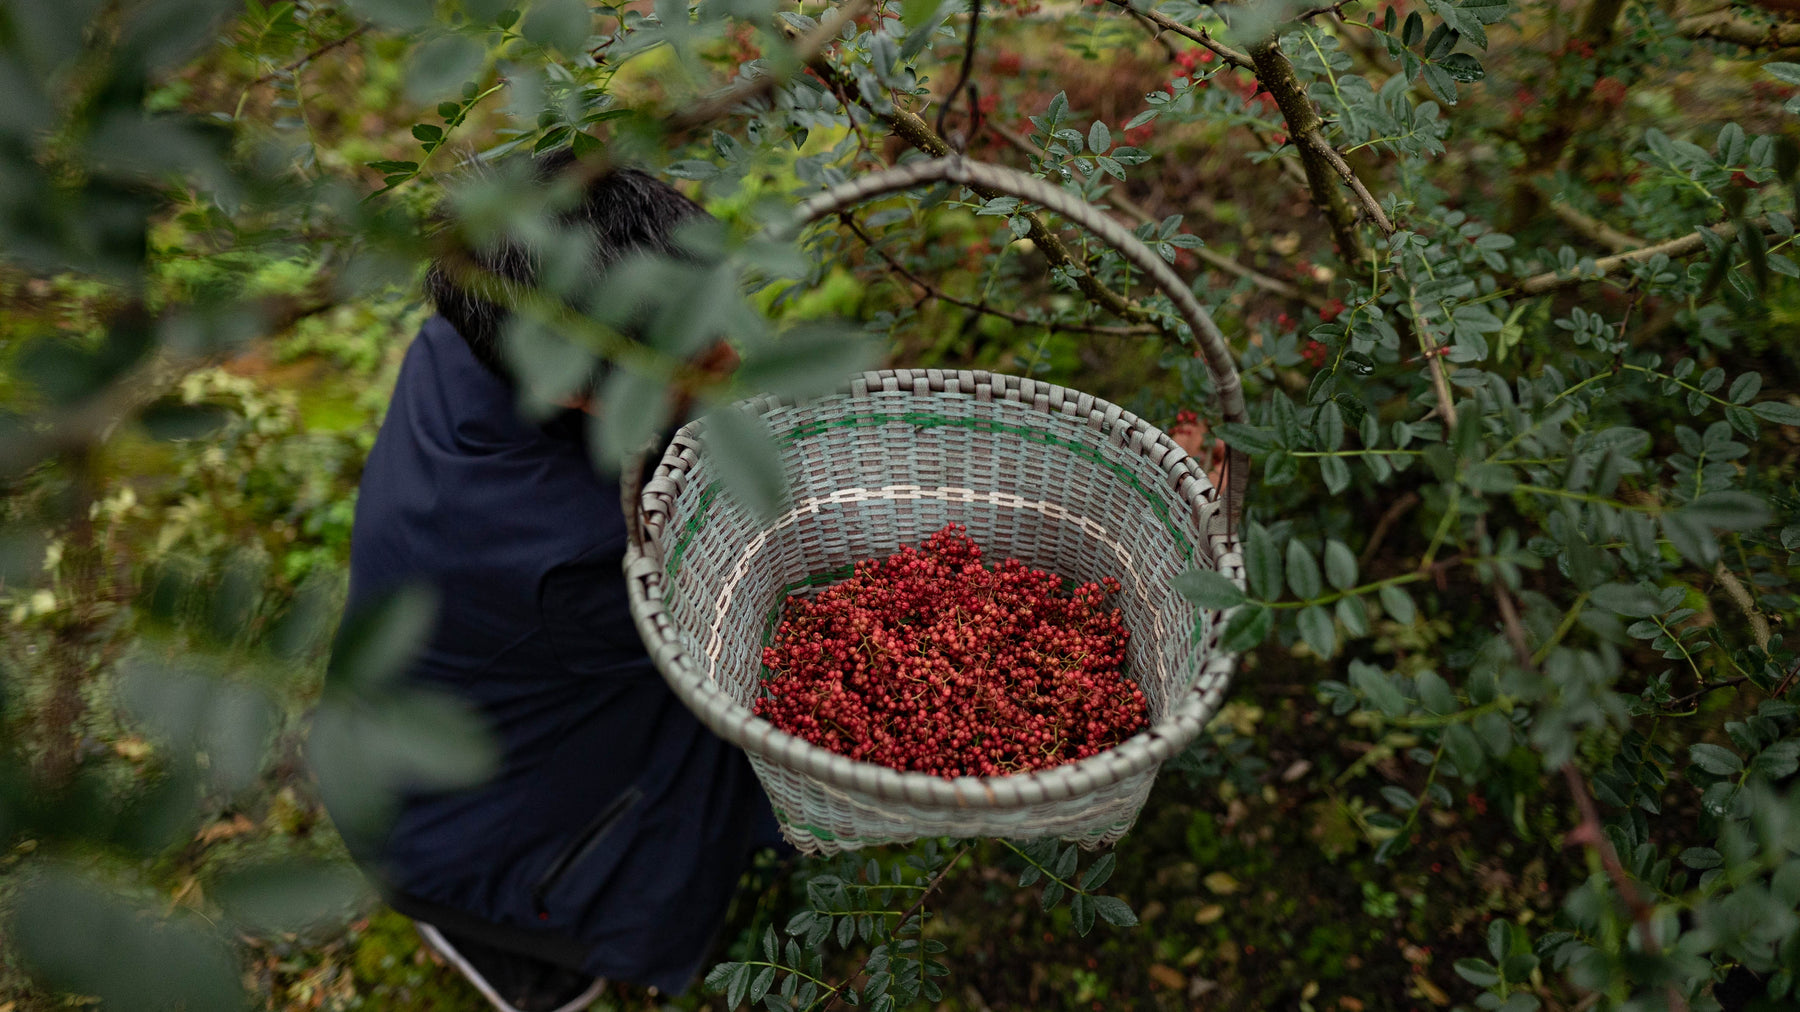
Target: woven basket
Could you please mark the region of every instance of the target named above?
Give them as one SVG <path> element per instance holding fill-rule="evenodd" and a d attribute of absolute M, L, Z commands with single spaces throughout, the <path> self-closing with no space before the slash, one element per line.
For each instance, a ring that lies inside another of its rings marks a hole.
<path fill-rule="evenodd" d="M 633 617 L 651 656 L 676 693 L 712 730 L 746 751 L 788 839 L 804 852 L 825 853 L 934 836 L 1060 837 L 1091 847 L 1117 840 L 1133 825 L 1160 765 L 1192 741 L 1221 703 L 1236 658 L 1217 648 L 1226 616 L 1199 609 L 1173 590 L 1174 578 L 1191 565 L 1215 569 L 1243 585 L 1238 496 L 1222 501 L 1199 465 L 1160 430 L 1105 400 L 1038 381 L 977 371 L 893 370 L 855 376 L 838 394 L 797 402 L 765 397 L 746 402 L 776 436 L 791 496 L 787 513 L 766 521 L 723 493 L 697 421 L 680 430 L 641 491 L 629 466 L 625 491 L 630 542 L 625 567 Z M 1148 697 L 1151 727 L 1103 754 L 1047 770 L 1003 777 L 947 779 L 848 759 L 781 731 L 750 712 L 764 673 L 760 659 L 788 595 L 813 591 L 848 575 L 853 564 L 920 543 L 948 522 L 962 523 L 990 560 L 1011 558 L 1082 582 L 1113 576 L 1124 585 L 1115 600 L 1130 631 L 1127 671 Z M 1115 246 L 1170 293 L 1206 353 L 1227 419 L 1242 419 L 1242 396 L 1221 335 L 1163 261 L 1090 206 L 1031 177 L 998 167 L 945 158 L 872 175 L 803 203 L 795 219 L 803 223 L 877 195 L 940 179 L 969 183 L 1049 207 Z M 1242 487 L 1245 461 L 1234 454 L 1230 484 Z"/>

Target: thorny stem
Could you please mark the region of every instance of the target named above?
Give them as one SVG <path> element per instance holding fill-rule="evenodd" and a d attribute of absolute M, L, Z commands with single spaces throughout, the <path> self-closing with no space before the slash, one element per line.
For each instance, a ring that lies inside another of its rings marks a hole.
<path fill-rule="evenodd" d="M 1594 260 L 1594 267 L 1606 274 L 1618 268 L 1648 261 L 1660 253 L 1672 259 L 1699 251 L 1707 245 L 1697 229 L 1678 238 Z M 1519 283 L 1515 290 L 1518 294 L 1532 296 L 1578 285 L 1594 278 L 1588 275 L 1562 275 L 1554 270 L 1533 276 Z M 1736 236 L 1739 227 L 1735 221 L 1729 221 L 1712 226 L 1710 230 L 1720 238 L 1729 240 Z M 1768 235 L 1774 233 L 1766 217 L 1749 221 L 1750 226 Z"/>
<path fill-rule="evenodd" d="M 1371 262 L 1372 253 L 1356 228 L 1356 213 L 1332 177 L 1337 169 L 1323 152 L 1330 147 L 1322 138 L 1322 120 L 1299 84 L 1291 64 L 1280 49 L 1278 38 L 1272 37 L 1249 47 L 1249 55 L 1255 66 L 1256 76 L 1281 111 L 1299 153 L 1313 203 L 1324 215 L 1346 263 Z M 1392 232 L 1391 222 L 1383 231 Z"/>
<path fill-rule="evenodd" d="M 1580 843 L 1595 853 L 1637 924 L 1643 949 L 1648 953 L 1659 954 L 1661 949 L 1654 923 L 1654 906 L 1644 898 L 1622 864 L 1609 838 L 1605 835 L 1599 813 L 1583 776 L 1571 760 L 1562 764 L 1561 769 L 1581 816 L 1581 823 L 1564 838 L 1569 844 Z M 1505 581 L 1496 579 L 1492 585 L 1506 636 L 1521 667 L 1528 671 L 1537 671 L 1527 634 Z M 1687 1012 L 1689 1005 L 1672 982 L 1666 994 L 1671 1012 Z M 1484 518 L 1476 518 L 1480 533 L 1485 537 Z"/>

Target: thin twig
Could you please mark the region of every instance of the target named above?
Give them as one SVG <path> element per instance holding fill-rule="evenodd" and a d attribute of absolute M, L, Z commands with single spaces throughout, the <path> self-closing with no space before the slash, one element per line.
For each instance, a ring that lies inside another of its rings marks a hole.
<path fill-rule="evenodd" d="M 1249 56 L 1218 41 L 1203 28 L 1192 28 L 1154 10 L 1140 10 L 1132 6 L 1129 0 L 1106 0 L 1112 5 L 1136 14 L 1163 30 L 1179 35 L 1208 49 L 1229 65 L 1245 70 L 1255 70 L 1254 64 Z"/>
<path fill-rule="evenodd" d="M 1626 252 L 1649 244 L 1646 240 L 1623 232 L 1580 210 L 1561 198 L 1561 194 L 1550 192 L 1546 186 L 1540 184 L 1535 187 L 1541 196 L 1550 204 L 1550 209 L 1556 216 L 1580 235 L 1617 253 Z"/>
<path fill-rule="evenodd" d="M 1748 681 L 1748 676 L 1736 676 L 1713 683 L 1687 695 L 1673 701 L 1667 706 L 1670 711 L 1684 711 L 1711 692 L 1740 685 Z"/>
<path fill-rule="evenodd" d="M 1324 300 L 1289 283 L 1262 273 L 1204 245 L 1190 250 L 1196 257 L 1209 265 L 1246 279 L 1261 288 L 1281 297 L 1305 303 L 1315 308 L 1323 307 Z M 1108 199 L 1140 224 L 1159 220 L 1121 191 L 1118 186 L 1108 194 Z"/>
<path fill-rule="evenodd" d="M 1696 230 L 1681 237 L 1595 260 L 1593 265 L 1602 273 L 1610 273 L 1617 268 L 1647 261 L 1659 254 L 1674 258 L 1696 252 L 1707 247 L 1700 230 Z M 1554 271 L 1535 275 L 1518 284 L 1517 291 L 1524 295 L 1536 295 L 1577 285 L 1596 278 L 1592 275 L 1567 275 Z M 1728 241 L 1737 235 L 1738 223 L 1728 221 L 1709 227 L 1712 233 Z M 1767 218 L 1759 218 L 1749 223 L 1765 234 L 1773 234 Z"/>
<path fill-rule="evenodd" d="M 896 932 L 914 915 L 920 910 L 933 891 L 954 868 L 957 862 L 974 846 L 973 842 L 963 844 L 926 885 L 913 905 L 902 914 L 896 926 Z"/>
<path fill-rule="evenodd" d="M 1786 22 L 1773 22 L 1761 24 L 1739 17 L 1730 8 L 1684 18 L 1677 23 L 1677 33 L 1691 39 L 1707 39 L 1731 43 L 1742 47 L 1756 49 L 1774 49 L 1800 46 L 1800 23 Z"/>
<path fill-rule="evenodd" d="M 323 44 L 287 65 L 251 81 L 250 87 L 256 87 L 270 83 L 285 75 L 290 74 L 319 57 L 356 39 L 368 31 L 371 25 L 363 24 L 346 35 L 330 42 Z"/>
<path fill-rule="evenodd" d="M 1566 842 L 1582 844 L 1598 854 L 1603 867 L 1626 905 L 1639 929 L 1641 945 L 1646 952 L 1656 954 L 1662 952 L 1654 920 L 1655 906 L 1643 896 L 1624 867 L 1610 839 L 1605 835 L 1598 811 L 1584 778 L 1571 761 L 1563 763 L 1561 770 L 1581 814 L 1581 823 L 1565 837 Z M 1689 1006 L 1676 984 L 1670 981 L 1665 995 L 1671 1012 L 1688 1012 Z"/>
<path fill-rule="evenodd" d="M 1610 840 L 1605 834 L 1598 810 L 1584 777 L 1571 760 L 1562 764 L 1561 769 L 1581 816 L 1581 822 L 1564 838 L 1568 844 L 1583 844 L 1598 855 L 1605 870 L 1638 927 L 1642 947 L 1647 953 L 1660 954 L 1661 948 L 1654 921 L 1655 906 L 1644 898 L 1622 863 Z M 1528 672 L 1538 670 L 1528 638 L 1511 593 L 1504 581 L 1497 576 L 1492 585 L 1506 636 L 1521 667 Z M 1676 985 L 1670 982 L 1666 992 L 1670 1012 L 1687 1012 L 1688 1004 Z M 1485 516 L 1476 519 L 1478 537 L 1486 540 Z"/>
<path fill-rule="evenodd" d="M 1149 324 L 1120 327 L 1077 323 L 1061 323 L 1033 318 L 955 296 L 946 292 L 915 274 L 868 235 L 847 211 L 838 216 L 841 222 L 869 248 L 882 258 L 889 268 L 922 290 L 921 299 L 935 299 L 1019 324 L 1060 331 L 1077 332 L 1121 337 L 1150 335 L 1157 332 L 1157 328 Z"/>
<path fill-rule="evenodd" d="M 942 100 L 935 123 L 935 129 L 939 135 L 948 138 L 944 125 L 945 117 L 964 88 L 968 84 L 977 46 L 977 39 L 982 11 L 981 0 L 969 0 L 971 8 L 968 39 L 966 43 L 958 76 L 950 91 Z M 971 138 L 979 131 L 981 120 L 978 99 L 975 91 L 971 88 L 969 106 L 970 125 L 968 134 Z"/>
<path fill-rule="evenodd" d="M 1747 589 L 1734 573 L 1720 559 L 1713 574 L 1727 594 L 1749 622 L 1757 645 L 1766 652 L 1772 638 L 1772 630 L 1766 617 L 1761 613 Z"/>
<path fill-rule="evenodd" d="M 1417 492 L 1408 491 L 1395 500 L 1384 512 L 1378 521 L 1363 551 L 1358 557 L 1358 568 L 1363 569 L 1372 560 L 1390 529 L 1404 514 L 1422 501 Z"/>

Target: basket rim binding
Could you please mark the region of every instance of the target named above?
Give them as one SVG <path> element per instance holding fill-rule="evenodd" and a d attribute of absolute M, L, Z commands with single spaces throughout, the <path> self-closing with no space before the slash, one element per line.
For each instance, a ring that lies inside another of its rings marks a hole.
<path fill-rule="evenodd" d="M 1188 687 L 1173 694 L 1161 719 L 1133 737 L 1096 756 L 1044 770 L 998 777 L 946 778 L 924 772 L 902 771 L 845 757 L 775 728 L 713 684 L 700 661 L 682 643 L 662 602 L 667 549 L 673 533 L 664 530 L 692 459 L 698 459 L 702 421 L 685 425 L 658 465 L 655 477 L 638 492 L 633 468 L 626 468 L 627 504 L 635 493 L 644 513 L 633 520 L 624 567 L 633 619 L 665 680 L 711 730 L 745 751 L 816 781 L 823 788 L 933 808 L 1002 811 L 1075 798 L 1154 769 L 1190 744 L 1219 707 L 1237 657 L 1217 650 L 1203 660 Z M 976 370 L 895 369 L 862 373 L 839 388 L 838 396 L 889 390 L 935 395 L 957 391 L 985 399 L 1013 401 L 1045 413 L 1080 417 L 1103 416 L 1106 431 L 1117 432 L 1154 467 L 1168 475 L 1166 490 L 1190 510 L 1203 542 L 1195 550 L 1242 587 L 1242 544 L 1226 523 L 1225 506 L 1198 464 L 1164 432 L 1102 398 L 1032 379 Z M 743 404 L 757 413 L 805 402 L 764 395 Z M 1236 609 L 1214 614 L 1215 637 Z"/>

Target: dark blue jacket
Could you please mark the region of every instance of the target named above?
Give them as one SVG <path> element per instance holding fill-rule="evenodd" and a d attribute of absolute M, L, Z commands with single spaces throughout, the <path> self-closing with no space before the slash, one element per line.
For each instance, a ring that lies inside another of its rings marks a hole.
<path fill-rule="evenodd" d="M 520 418 L 511 389 L 481 365 L 446 320 L 433 316 L 410 347 L 361 483 L 352 538 L 350 609 L 403 582 L 429 581 L 442 598 L 435 632 L 410 677 L 457 693 L 480 709 L 503 745 L 502 770 L 479 789 L 408 797 L 387 838 L 365 854 L 396 907 L 414 916 L 489 927 L 488 939 L 571 963 L 600 976 L 679 992 L 693 979 L 753 846 L 773 836 L 768 803 L 741 752 L 706 731 L 672 694 L 648 659 L 630 620 L 621 568 L 625 539 L 618 486 L 594 472 L 584 441 L 584 416 L 571 412 L 544 425 Z"/>

